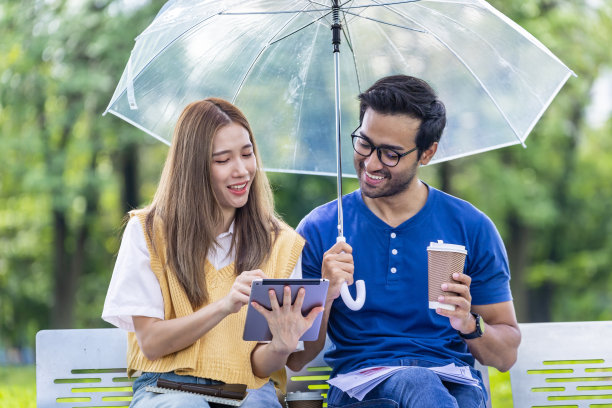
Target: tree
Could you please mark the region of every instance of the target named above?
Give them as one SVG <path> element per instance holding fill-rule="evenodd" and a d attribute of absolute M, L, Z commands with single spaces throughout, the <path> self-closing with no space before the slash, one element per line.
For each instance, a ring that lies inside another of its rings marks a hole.
<path fill-rule="evenodd" d="M 0 6 L 0 136 L 2 140 L 0 182 L 0 342 L 31 344 L 37 329 L 49 327 L 101 326 L 99 316 L 119 241 L 120 221 L 127 210 L 151 200 L 168 148 L 117 118 L 100 116 L 112 94 L 133 45 L 132 39 L 145 28 L 162 5 L 163 1 L 85 0 L 77 3 L 64 0 L 6 0 Z M 423 180 L 474 203 L 493 219 L 506 242 L 513 274 L 512 285 L 520 321 L 612 319 L 611 301 L 612 227 L 609 211 L 612 195 L 608 180 L 612 170 L 611 121 L 596 129 L 585 118 L 592 86 L 602 71 L 612 65 L 606 40 L 612 35 L 612 3 L 571 0 L 491 0 L 492 4 L 531 32 L 578 74 L 561 91 L 527 140 L 528 149 L 512 147 L 422 169 Z M 323 177 L 272 174 L 278 211 L 294 227 L 311 208 L 335 197 L 335 179 Z M 345 193 L 356 187 L 355 179 L 345 183 Z"/>
<path fill-rule="evenodd" d="M 590 303 L 591 293 L 601 291 L 589 285 L 581 285 L 582 291 L 575 291 L 576 283 L 595 273 L 609 288 L 611 281 L 601 276 L 612 259 L 603 253 L 610 253 L 609 239 L 602 235 L 599 228 L 603 223 L 609 229 L 609 223 L 599 209 L 602 203 L 610 203 L 611 196 L 600 193 L 596 204 L 592 198 L 596 191 L 584 189 L 585 170 L 604 167 L 609 156 L 601 149 L 586 157 L 585 152 L 593 152 L 595 146 L 605 143 L 605 130 L 590 129 L 585 117 L 592 87 L 601 70 L 612 63 L 605 43 L 612 32 L 612 9 L 608 1 L 599 4 L 577 1 L 491 1 L 491 3 L 529 31 L 546 45 L 578 75 L 570 79 L 527 140 L 528 149 L 515 147 L 484 154 L 472 160 L 466 159 L 455 164 L 454 187 L 460 194 L 481 206 L 498 224 L 507 244 L 513 276 L 512 284 L 519 321 L 542 321 L 576 318 L 582 320 L 595 319 L 610 315 L 602 305 L 602 301 Z M 607 177 L 599 171 L 594 171 L 588 175 L 589 184 L 601 185 Z M 582 314 L 570 313 L 577 307 Z M 579 267 L 576 256 L 584 262 Z M 583 264 L 588 258 L 590 266 Z"/>
<path fill-rule="evenodd" d="M 121 125 L 119 121 L 100 117 L 112 93 L 131 48 L 130 39 L 143 29 L 162 3 L 145 3 L 136 9 L 121 1 L 86 1 L 78 3 L 63 1 L 9 1 L 0 6 L 2 46 L 2 85 L 0 104 L 0 128 L 8 153 L 3 154 L 2 191 L 0 197 L 2 217 L 5 221 L 0 230 L 0 237 L 9 243 L 2 255 L 0 289 L 2 296 L 2 333 L 13 333 L 12 341 L 31 337 L 32 329 L 48 326 L 55 328 L 73 327 L 76 309 L 82 322 L 99 315 L 100 280 L 107 283 L 117 245 L 107 237 L 116 236 L 117 221 L 127 206 L 135 206 L 137 188 L 126 183 L 125 203 L 121 203 L 117 192 L 122 184 L 119 172 L 130 174 L 135 155 L 134 142 L 143 138 L 137 131 Z M 90 305 L 96 299 L 96 310 L 75 307 Z"/>

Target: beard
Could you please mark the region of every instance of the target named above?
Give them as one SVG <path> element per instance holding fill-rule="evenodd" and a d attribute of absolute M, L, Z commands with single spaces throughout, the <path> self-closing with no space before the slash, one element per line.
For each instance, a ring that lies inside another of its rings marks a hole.
<path fill-rule="evenodd" d="M 418 161 L 414 165 L 402 172 L 396 172 L 395 176 L 391 172 L 388 167 L 384 167 L 380 170 L 372 174 L 375 175 L 385 177 L 384 186 L 372 186 L 368 184 L 364 180 L 365 167 L 364 160 L 354 160 L 354 165 L 358 176 L 360 188 L 363 195 L 369 198 L 377 198 L 390 197 L 404 192 L 409 189 L 409 188 L 417 174 Z"/>

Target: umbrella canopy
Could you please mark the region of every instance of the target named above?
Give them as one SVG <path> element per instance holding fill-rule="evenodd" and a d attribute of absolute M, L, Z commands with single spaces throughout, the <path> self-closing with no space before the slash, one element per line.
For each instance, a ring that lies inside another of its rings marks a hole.
<path fill-rule="evenodd" d="M 276 171 L 336 175 L 334 66 L 331 26 L 333 20 L 332 1 L 284 0 L 176 0 L 168 3 L 144 32 L 138 36 L 126 68 L 106 111 L 120 117 L 166 143 L 170 142 L 174 125 L 182 109 L 190 102 L 212 96 L 226 98 L 241 107 L 251 123 L 267 170 Z M 342 28 L 339 62 L 340 108 L 341 123 L 348 128 L 342 132 L 343 173 L 346 177 L 354 175 L 349 133 L 359 125 L 357 95 L 382 76 L 400 74 L 416 76 L 429 82 L 447 107 L 447 126 L 433 163 L 524 142 L 530 131 L 572 72 L 534 37 L 482 0 L 409 0 L 405 1 L 353 0 L 339 4 L 337 15 Z"/>
<path fill-rule="evenodd" d="M 342 229 L 341 177 L 354 175 L 350 132 L 342 138 L 341 123 L 348 123 L 351 130 L 359 125 L 356 96 L 381 77 L 394 74 L 406 74 L 422 78 L 432 85 L 447 108 L 447 126 L 432 163 L 524 142 L 533 127 L 572 72 L 538 41 L 483 0 L 348 0 L 342 3 L 338 0 L 170 0 L 148 28 L 138 37 L 119 84 L 106 111 L 113 113 L 161 140 L 170 143 L 173 127 L 183 109 L 188 103 L 211 96 L 227 99 L 241 107 L 251 123 L 266 170 L 338 176 L 338 241 L 344 240 Z M 342 298 L 350 309 L 359 310 L 365 302 L 365 284 L 356 280 L 357 298 L 353 300 L 345 282 L 341 290 Z"/>

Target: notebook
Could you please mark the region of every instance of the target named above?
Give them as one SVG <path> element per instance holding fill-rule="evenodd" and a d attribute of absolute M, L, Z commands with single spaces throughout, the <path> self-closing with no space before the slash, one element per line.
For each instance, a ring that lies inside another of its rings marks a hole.
<path fill-rule="evenodd" d="M 161 393 L 185 393 L 197 395 L 202 397 L 208 401 L 214 403 L 232 406 L 240 406 L 243 402 L 247 395 L 246 385 L 242 384 L 203 384 L 178 382 L 159 378 L 156 383 L 156 386 L 146 386 L 145 390 L 150 392 Z"/>

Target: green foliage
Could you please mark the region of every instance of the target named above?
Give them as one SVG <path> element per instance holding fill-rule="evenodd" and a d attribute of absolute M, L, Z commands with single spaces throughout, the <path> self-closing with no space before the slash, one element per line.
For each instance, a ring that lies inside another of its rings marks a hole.
<path fill-rule="evenodd" d="M 491 404 L 493 408 L 512 408 L 513 406 L 510 376 L 508 372 L 503 373 L 493 368 L 489 368 L 489 374 L 490 394 Z"/>
<path fill-rule="evenodd" d="M 0 330 L 3 340 L 11 344 L 32 345 L 35 330 L 52 325 L 71 325 L 74 300 L 79 304 L 77 325 L 100 325 L 99 315 L 104 293 L 99 289 L 106 286 L 117 244 L 108 242 L 108 237 L 116 236 L 124 210 L 120 196 L 122 175 L 118 169 L 118 158 L 124 147 L 142 139 L 142 135 L 119 121 L 101 117 L 132 46 L 130 39 L 143 29 L 162 3 L 146 3 L 137 8 L 130 8 L 124 2 L 102 1 L 69 2 L 65 1 L 7 1 L 0 6 L 0 109 L 0 129 L 3 145 L 2 158 L 3 170 L 0 176 L 0 262 Z"/>
<path fill-rule="evenodd" d="M 136 36 L 152 19 L 163 1 L 87 0 L 75 3 L 64 0 L 7 0 L 0 4 L 0 163 L 0 345 L 32 345 L 36 330 L 60 325 L 98 327 L 103 324 L 99 317 L 118 246 L 122 219 L 129 207 L 144 205 L 152 198 L 168 148 L 115 117 L 101 117 L 124 67 Z M 610 307 L 612 288 L 612 219 L 609 215 L 612 199 L 609 177 L 612 172 L 612 121 L 596 128 L 585 120 L 594 82 L 612 67 L 607 39 L 612 37 L 612 3 L 603 1 L 497 0 L 490 2 L 529 31 L 578 74 L 561 91 L 527 140 L 528 149 L 515 146 L 420 170 L 423 179 L 475 204 L 492 218 L 506 242 L 513 273 L 513 289 L 520 320 L 587 320 L 612 319 Z M 334 178 L 270 173 L 278 211 L 293 227 L 314 207 L 334 198 L 336 189 Z M 356 180 L 345 180 L 344 193 L 356 189 Z M 132 199 L 127 199 L 130 176 L 136 178 Z M 130 175 L 125 165 L 136 164 L 136 175 Z"/>
<path fill-rule="evenodd" d="M 276 211 L 289 225 L 295 228 L 301 219 L 313 209 L 334 199 L 337 197 L 337 186 L 335 177 L 326 177 L 307 175 L 272 173 L 267 173 L 274 191 Z M 358 184 L 357 179 L 343 179 L 343 190 L 344 194 L 352 191 L 358 188 Z"/>
<path fill-rule="evenodd" d="M 612 224 L 606 213 L 612 200 L 609 187 L 610 161 L 610 124 L 595 129 L 586 121 L 586 112 L 590 102 L 593 84 L 600 74 L 612 66 L 612 61 L 604 40 L 612 34 L 612 7 L 609 2 L 601 2 L 598 9 L 581 1 L 516 1 L 490 2 L 537 37 L 576 73 L 561 91 L 527 139 L 527 150 L 517 146 L 453 162 L 453 192 L 477 205 L 493 219 L 505 240 L 510 257 L 518 316 L 522 321 L 539 320 L 597 320 L 610 318 L 609 303 L 611 299 L 609 270 L 612 263 L 610 232 Z"/>
<path fill-rule="evenodd" d="M 36 408 L 35 366 L 10 367 L 0 366 L 0 406 L 5 407 Z"/>

